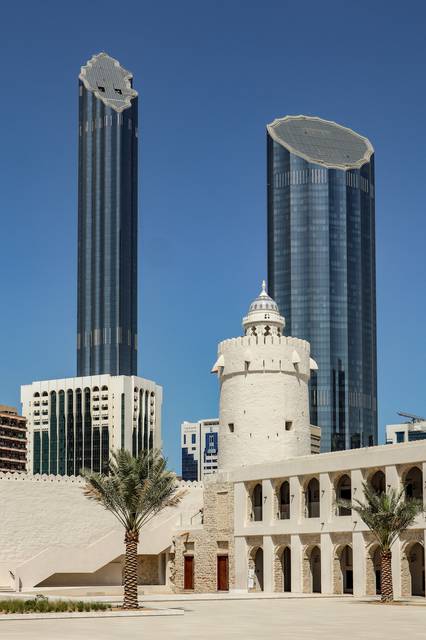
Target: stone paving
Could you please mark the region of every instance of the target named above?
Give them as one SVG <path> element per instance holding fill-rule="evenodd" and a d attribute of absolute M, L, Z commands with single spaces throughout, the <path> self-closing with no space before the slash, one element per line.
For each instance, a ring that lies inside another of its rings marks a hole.
<path fill-rule="evenodd" d="M 183 601 L 179 604 L 185 611 L 185 615 L 179 617 L 93 619 L 18 621 L 0 622 L 1 637 L 10 640 L 22 639 L 29 640 L 126 640 L 140 638 L 154 638 L 158 640 L 238 640 L 288 639 L 293 640 L 399 640 L 403 638 L 418 640 L 425 638 L 426 616 L 426 607 L 405 605 L 382 605 L 349 599 L 306 598 L 302 599 L 282 599 L 219 600 L 201 601 Z"/>

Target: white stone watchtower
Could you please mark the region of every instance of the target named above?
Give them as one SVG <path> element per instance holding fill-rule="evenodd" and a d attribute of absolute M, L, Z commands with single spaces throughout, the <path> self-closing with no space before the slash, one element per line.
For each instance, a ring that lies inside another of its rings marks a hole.
<path fill-rule="evenodd" d="M 310 344 L 303 340 L 282 335 L 286 320 L 280 315 L 276 302 L 266 294 L 266 286 L 264 281 L 261 293 L 250 306 L 248 315 L 243 318 L 244 336 L 223 341 L 218 345 L 218 358 L 212 370 L 217 373 L 220 381 L 219 440 L 219 471 L 266 462 L 277 461 L 292 457 L 310 454 L 310 429 L 308 384 L 311 369 L 317 369 L 316 363 L 310 358 Z"/>

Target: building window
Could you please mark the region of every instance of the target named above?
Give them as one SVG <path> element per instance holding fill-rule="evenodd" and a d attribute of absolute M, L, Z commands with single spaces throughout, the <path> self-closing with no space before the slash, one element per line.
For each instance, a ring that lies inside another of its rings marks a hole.
<path fill-rule="evenodd" d="M 254 488 L 252 495 L 252 519 L 255 521 L 261 521 L 263 518 L 263 498 L 262 485 L 258 483 Z"/>
<path fill-rule="evenodd" d="M 56 475 L 57 473 L 57 440 L 58 436 L 57 429 L 57 399 L 56 392 L 52 391 L 50 398 L 50 468 L 49 473 Z M 44 460 L 43 465 L 44 467 Z"/>
<path fill-rule="evenodd" d="M 345 473 L 339 480 L 336 489 L 336 496 L 338 500 L 351 501 L 352 497 L 351 488 L 351 481 L 350 477 Z M 342 506 L 338 506 L 338 516 L 351 516 L 351 509 Z"/>
<path fill-rule="evenodd" d="M 91 393 L 89 388 L 84 388 L 84 433 L 83 437 L 84 445 L 83 462 L 84 460 L 84 468 L 90 470 L 92 469 L 92 423 L 90 409 L 91 398 L 90 397 Z"/>
<path fill-rule="evenodd" d="M 395 433 L 396 437 L 396 442 L 399 443 L 403 443 L 405 440 L 405 432 L 403 431 L 399 431 Z"/>
<path fill-rule="evenodd" d="M 290 519 L 290 487 L 288 481 L 284 481 L 280 487 L 279 499 L 280 497 L 280 509 L 278 515 L 279 519 Z"/>
<path fill-rule="evenodd" d="M 70 388 L 67 391 L 67 436 L 66 440 L 67 460 L 67 468 L 66 472 L 68 476 L 75 474 L 74 463 L 75 446 L 74 437 L 74 419 L 73 396 L 73 392 Z"/>
<path fill-rule="evenodd" d="M 230 433 L 234 433 L 234 423 L 228 423 L 228 428 Z"/>
<path fill-rule="evenodd" d="M 82 468 L 83 464 L 82 454 L 83 444 L 83 432 L 82 401 L 82 396 L 81 389 L 76 389 L 76 425 L 75 466 L 75 473 L 79 474 Z"/>
<path fill-rule="evenodd" d="M 101 440 L 101 472 L 104 474 L 108 474 L 109 468 L 109 431 L 108 427 L 102 427 Z"/>
<path fill-rule="evenodd" d="M 320 491 L 319 482 L 317 478 L 312 478 L 309 482 L 305 493 L 306 515 L 309 518 L 315 518 L 320 516 Z"/>
<path fill-rule="evenodd" d="M 193 445 L 196 444 L 196 434 L 191 434 L 191 442 Z"/>
<path fill-rule="evenodd" d="M 125 445 L 125 395 L 123 392 L 121 395 L 121 449 L 124 449 Z M 133 456 L 137 454 L 134 452 L 132 452 Z"/>
<path fill-rule="evenodd" d="M 291 430 L 293 425 L 292 421 L 285 421 L 285 429 L 286 431 L 290 431 Z"/>
<path fill-rule="evenodd" d="M 40 474 L 41 470 L 41 442 L 40 431 L 34 431 L 34 435 L 33 464 L 33 474 Z"/>
<path fill-rule="evenodd" d="M 59 446 L 58 455 L 58 472 L 61 476 L 65 475 L 65 464 L 66 444 L 65 421 L 65 394 L 62 389 L 59 393 L 59 410 L 58 433 L 58 442 Z"/>
<path fill-rule="evenodd" d="M 378 495 L 386 492 L 385 475 L 383 471 L 379 470 L 371 477 L 370 485 L 374 492 Z"/>

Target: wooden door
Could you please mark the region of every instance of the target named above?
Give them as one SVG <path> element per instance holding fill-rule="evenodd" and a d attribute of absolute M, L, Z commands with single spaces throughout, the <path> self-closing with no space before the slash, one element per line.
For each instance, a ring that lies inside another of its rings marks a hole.
<path fill-rule="evenodd" d="M 194 560 L 193 556 L 184 556 L 184 590 L 190 590 L 194 589 Z"/>
<path fill-rule="evenodd" d="M 228 567 L 228 556 L 217 556 L 217 587 L 218 591 L 229 591 Z"/>

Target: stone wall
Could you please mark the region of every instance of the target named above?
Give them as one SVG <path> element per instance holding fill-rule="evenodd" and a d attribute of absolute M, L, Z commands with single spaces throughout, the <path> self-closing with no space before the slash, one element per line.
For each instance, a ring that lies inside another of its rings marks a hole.
<path fill-rule="evenodd" d="M 6 474 L 0 476 L 0 511 L 1 515 L 0 538 L 0 563 L 8 563 L 12 569 L 52 545 L 58 545 L 74 547 L 80 544 L 89 544 L 113 530 L 122 531 L 114 516 L 95 503 L 84 497 L 82 489 L 84 484 L 81 478 L 64 478 L 57 476 L 15 476 Z"/>
<path fill-rule="evenodd" d="M 217 592 L 217 556 L 222 555 L 228 556 L 228 566 L 229 588 L 233 588 L 235 580 L 234 569 L 234 548 L 233 525 L 234 510 L 233 487 L 232 483 L 219 481 L 213 478 L 207 481 L 204 493 L 203 522 L 198 528 L 190 528 L 177 534 L 174 540 L 174 547 L 171 558 L 170 577 L 173 582 L 175 592 L 184 592 L 184 556 L 190 556 L 194 557 L 194 592 Z"/>

